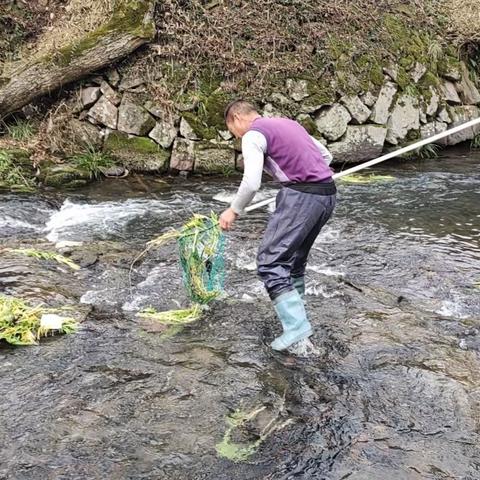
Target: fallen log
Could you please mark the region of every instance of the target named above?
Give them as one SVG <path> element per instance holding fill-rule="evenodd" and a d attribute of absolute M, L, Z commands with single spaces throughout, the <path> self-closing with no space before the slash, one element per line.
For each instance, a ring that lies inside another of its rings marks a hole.
<path fill-rule="evenodd" d="M 10 72 L 8 78 L 0 77 L 0 120 L 12 113 L 16 112 L 36 98 L 53 92 L 62 86 L 80 79 L 116 62 L 131 53 L 139 47 L 152 40 L 156 33 L 153 15 L 155 0 L 124 0 L 114 11 L 111 18 L 104 24 L 77 40 L 71 43 L 47 53 L 24 61 Z"/>

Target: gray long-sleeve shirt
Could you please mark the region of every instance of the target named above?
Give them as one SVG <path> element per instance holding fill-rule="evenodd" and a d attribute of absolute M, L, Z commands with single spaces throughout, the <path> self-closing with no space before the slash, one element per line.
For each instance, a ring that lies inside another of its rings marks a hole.
<path fill-rule="evenodd" d="M 231 207 L 236 214 L 241 214 L 246 206 L 250 203 L 261 186 L 262 174 L 264 167 L 264 157 L 267 151 L 267 138 L 261 133 L 254 130 L 249 130 L 242 138 L 242 152 L 244 159 L 244 172 L 242 180 L 236 195 L 231 204 Z M 332 160 L 332 155 L 323 144 L 313 137 L 310 137 L 320 151 L 325 161 L 330 164 Z"/>

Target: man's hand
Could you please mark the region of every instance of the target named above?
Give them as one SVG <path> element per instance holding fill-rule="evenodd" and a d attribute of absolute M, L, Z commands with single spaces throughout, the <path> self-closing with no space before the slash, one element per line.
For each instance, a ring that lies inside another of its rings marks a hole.
<path fill-rule="evenodd" d="M 227 208 L 221 215 L 219 219 L 219 223 L 222 230 L 230 230 L 235 220 L 237 219 L 238 215 L 234 212 L 232 208 Z"/>

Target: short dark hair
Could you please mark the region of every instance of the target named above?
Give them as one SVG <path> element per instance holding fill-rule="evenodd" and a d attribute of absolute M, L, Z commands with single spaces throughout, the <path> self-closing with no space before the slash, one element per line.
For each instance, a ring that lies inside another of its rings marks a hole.
<path fill-rule="evenodd" d="M 245 101 L 241 99 L 237 99 L 229 103 L 225 109 L 224 116 L 225 122 L 228 122 L 232 118 L 234 114 L 241 114 L 258 113 L 256 107 L 252 103 Z"/>

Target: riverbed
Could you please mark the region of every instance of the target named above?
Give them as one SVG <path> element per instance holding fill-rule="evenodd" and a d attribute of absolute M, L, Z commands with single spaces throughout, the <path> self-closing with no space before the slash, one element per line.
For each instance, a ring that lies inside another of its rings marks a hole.
<path fill-rule="evenodd" d="M 0 407 L 0 479 L 126 479 L 197 480 L 298 479 L 359 480 L 480 479 L 480 153 L 449 151 L 437 160 L 391 162 L 371 171 L 394 178 L 365 184 L 339 182 L 338 208 L 312 248 L 307 274 L 307 310 L 315 330 L 315 351 L 304 357 L 273 352 L 268 346 L 280 328 L 265 292 L 255 273 L 255 252 L 270 212 L 266 208 L 241 217 L 227 239 L 225 295 L 199 320 L 168 337 L 154 322 L 145 322 L 135 314 L 149 305 L 159 310 L 188 306 L 174 244 L 155 249 L 131 266 L 147 241 L 173 227 L 179 227 L 194 213 L 221 212 L 224 200 L 234 193 L 239 178 L 170 178 L 138 177 L 105 181 L 77 191 L 0 195 L 0 222 L 2 242 L 5 246 L 51 249 L 59 242 L 79 242 L 63 251 L 83 267 L 76 274 L 62 266 L 4 253 L 0 259 L 0 292 L 53 306 L 67 305 L 84 313 L 79 333 L 45 339 L 39 346 L 17 348 L 0 344 L 0 373 L 2 392 Z M 240 461 L 222 456 L 222 441 L 228 452 L 249 451 Z M 276 186 L 267 182 L 259 198 L 275 195 Z M 228 417 L 251 417 L 238 427 Z"/>

